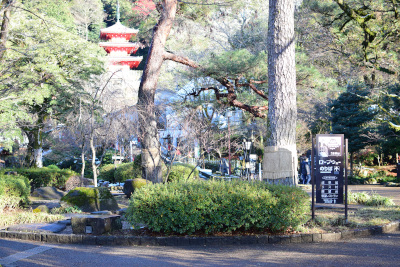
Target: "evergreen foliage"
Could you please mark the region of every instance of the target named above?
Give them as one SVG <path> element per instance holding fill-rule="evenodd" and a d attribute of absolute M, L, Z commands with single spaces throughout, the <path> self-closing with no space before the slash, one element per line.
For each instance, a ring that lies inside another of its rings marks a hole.
<path fill-rule="evenodd" d="M 19 175 L 5 175 L 4 173 L 0 173 L 0 214 L 5 209 L 13 209 L 18 207 L 30 203 L 28 198 L 30 194 L 30 185 L 29 181 L 25 176 Z"/>
<path fill-rule="evenodd" d="M 222 232 L 230 232 L 238 230 L 244 230 L 281 232 L 291 228 L 295 228 L 307 221 L 307 213 L 309 209 L 309 196 L 299 188 L 271 185 L 260 183 L 213 181 L 202 181 L 195 180 L 188 182 L 174 182 L 167 184 L 157 184 L 144 187 L 136 191 L 133 195 L 125 217 L 133 224 L 145 223 L 149 229 L 155 232 L 186 234 L 200 233 L 211 234 Z"/>
<path fill-rule="evenodd" d="M 42 168 L 28 168 L 12 169 L 12 171 L 15 171 L 20 174 L 28 178 L 32 187 L 32 190 L 36 188 L 49 186 L 51 187 L 55 187 L 59 189 L 65 189 L 65 184 L 70 177 L 77 175 L 78 174 L 68 169 L 59 169 L 44 167 Z"/>
<path fill-rule="evenodd" d="M 329 106 L 331 111 L 331 118 L 330 118 L 332 130 L 331 132 L 335 134 L 344 134 L 345 138 L 347 138 L 349 143 L 348 152 L 353 153 L 367 146 L 370 142 L 368 135 L 369 130 L 367 124 L 374 118 L 375 112 L 368 104 L 370 103 L 360 96 L 364 96 L 368 94 L 363 86 L 355 85 L 349 85 L 346 92 L 342 93 L 339 97 L 331 102 Z"/>

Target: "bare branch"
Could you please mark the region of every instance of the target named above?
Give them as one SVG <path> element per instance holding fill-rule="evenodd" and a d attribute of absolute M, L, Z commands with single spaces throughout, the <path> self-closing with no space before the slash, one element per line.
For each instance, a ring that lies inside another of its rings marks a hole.
<path fill-rule="evenodd" d="M 163 57 L 164 60 L 169 60 L 186 65 L 193 68 L 198 68 L 200 67 L 197 63 L 186 57 L 184 57 L 168 52 L 164 52 Z"/>

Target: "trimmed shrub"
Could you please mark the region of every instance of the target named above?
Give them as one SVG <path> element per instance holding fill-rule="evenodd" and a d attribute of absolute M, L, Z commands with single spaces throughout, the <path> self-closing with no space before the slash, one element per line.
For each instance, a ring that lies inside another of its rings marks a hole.
<path fill-rule="evenodd" d="M 159 184 L 143 187 L 135 192 L 132 197 L 126 213 L 127 220 L 133 224 L 143 223 L 150 229 L 155 232 L 186 234 L 201 232 L 208 234 L 220 232 L 231 232 L 237 230 L 247 230 L 279 232 L 304 224 L 308 220 L 309 202 L 309 195 L 298 188 L 291 187 L 267 185 L 263 183 L 251 183 L 240 181 L 227 182 L 223 181 L 208 181 L 192 180 L 188 182 L 177 181 L 166 184 Z"/>
<path fill-rule="evenodd" d="M 33 191 L 33 189 L 46 186 L 55 187 L 62 190 L 65 189 L 65 184 L 68 179 L 73 176 L 78 174 L 68 169 L 57 169 L 53 168 L 43 167 L 44 168 L 14 169 L 17 173 L 21 174 L 29 179 Z"/>
<path fill-rule="evenodd" d="M 199 172 L 196 168 L 192 173 L 194 166 L 187 164 L 183 164 L 179 163 L 171 166 L 171 170 L 168 176 L 168 182 L 179 181 L 184 181 L 190 179 L 197 179 L 199 176 Z"/>
<path fill-rule="evenodd" d="M 9 209 L 13 209 L 21 205 L 28 204 L 29 202 L 30 186 L 29 181 L 26 177 L 19 175 L 8 175 L 0 174 L 0 212 L 7 208 Z"/>
<path fill-rule="evenodd" d="M 56 165 L 52 164 L 52 165 L 47 166 L 47 168 L 52 169 L 59 170 L 60 168 Z"/>
<path fill-rule="evenodd" d="M 141 161 L 141 156 L 139 155 L 135 157 L 135 161 L 130 163 L 125 163 L 118 165 L 116 170 L 115 173 L 115 177 L 117 182 L 123 182 L 127 180 L 128 179 L 142 178 Z"/>
<path fill-rule="evenodd" d="M 114 164 L 106 164 L 108 165 L 103 165 L 99 170 L 99 176 L 98 178 L 105 181 L 109 181 L 114 182 L 115 180 L 115 170 L 116 168 Z"/>

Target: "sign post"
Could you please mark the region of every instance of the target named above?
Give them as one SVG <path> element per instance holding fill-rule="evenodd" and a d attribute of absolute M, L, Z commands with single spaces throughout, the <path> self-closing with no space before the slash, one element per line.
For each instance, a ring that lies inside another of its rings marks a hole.
<path fill-rule="evenodd" d="M 311 171 L 312 189 L 312 219 L 314 222 L 315 218 L 315 190 L 314 192 L 315 185 L 315 141 L 314 137 L 312 137 L 312 141 L 311 158 Z"/>
<path fill-rule="evenodd" d="M 336 204 L 345 204 L 345 219 L 347 222 L 348 216 L 348 174 L 347 170 L 348 164 L 348 139 L 344 140 L 344 134 L 316 134 L 316 139 L 312 138 L 311 163 L 312 187 L 312 219 L 315 220 L 315 203 Z M 343 184 L 345 187 L 345 198 L 343 202 Z M 316 197 L 314 200 L 314 186 L 316 186 Z"/>
<path fill-rule="evenodd" d="M 336 134 L 324 135 L 320 134 L 316 136 L 317 165 L 316 172 L 316 203 L 337 204 L 343 204 L 343 189 L 344 167 L 344 134 Z"/>

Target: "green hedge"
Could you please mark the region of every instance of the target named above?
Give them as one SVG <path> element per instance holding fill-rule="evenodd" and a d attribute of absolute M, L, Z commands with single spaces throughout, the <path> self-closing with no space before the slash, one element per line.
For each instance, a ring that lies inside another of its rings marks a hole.
<path fill-rule="evenodd" d="M 191 234 L 197 232 L 202 232 L 209 234 L 220 232 L 231 232 L 237 230 L 247 230 L 279 232 L 304 224 L 308 218 L 307 214 L 309 210 L 309 195 L 299 188 L 269 185 L 262 183 L 251 183 L 240 181 L 231 182 L 219 181 L 205 181 L 193 180 L 189 182 L 178 181 L 167 184 L 157 184 L 144 187 L 136 191 L 133 195 L 126 214 L 127 219 L 131 224 L 144 223 L 151 230 L 157 232 L 185 234 Z"/>
<path fill-rule="evenodd" d="M 171 166 L 171 170 L 168 176 L 168 182 L 178 181 L 190 179 L 195 179 L 199 178 L 199 172 L 196 168 L 192 173 L 194 166 L 187 164 L 179 163 Z"/>
<path fill-rule="evenodd" d="M 117 182 L 123 182 L 129 179 L 141 178 L 141 176 L 142 172 L 139 164 L 139 167 L 136 161 L 132 163 L 125 163 L 119 164 L 116 170 L 115 171 L 115 177 Z"/>
<path fill-rule="evenodd" d="M 43 167 L 44 168 L 14 169 L 11 170 L 28 178 L 30 182 L 33 189 L 46 186 L 52 186 L 60 189 L 64 189 L 66 181 L 71 177 L 78 174 L 68 169 L 57 169 L 53 168 Z"/>
<path fill-rule="evenodd" d="M 30 194 L 30 185 L 29 181 L 26 177 L 19 175 L 10 175 L 0 174 L 0 210 L 7 208 L 14 208 L 17 206 L 26 204 L 30 203 L 28 198 Z"/>
<path fill-rule="evenodd" d="M 103 165 L 99 170 L 99 176 L 98 178 L 102 180 L 115 182 L 115 170 L 116 168 L 114 164 L 106 164 L 108 165 Z"/>

